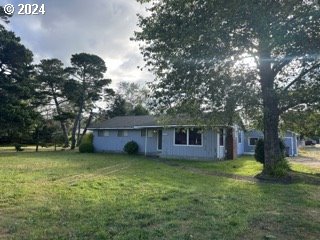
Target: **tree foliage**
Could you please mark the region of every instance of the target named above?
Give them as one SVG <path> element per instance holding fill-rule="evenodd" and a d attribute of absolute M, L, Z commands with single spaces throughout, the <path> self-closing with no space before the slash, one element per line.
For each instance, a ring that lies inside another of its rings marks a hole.
<path fill-rule="evenodd" d="M 93 109 L 96 102 L 102 99 L 105 94 L 111 94 L 114 92 L 110 89 L 106 88 L 112 81 L 104 78 L 104 74 L 107 70 L 105 63 L 101 58 L 95 55 L 84 53 L 71 55 L 71 63 L 72 67 L 68 68 L 67 70 L 71 77 L 66 85 L 66 93 L 70 101 L 74 104 L 75 110 L 75 117 L 73 123 L 71 141 L 71 148 L 74 149 L 76 144 L 80 144 L 82 136 L 86 133 L 84 132 L 81 137 L 80 131 L 82 121 L 85 114 L 89 115 L 89 116 L 85 125 L 85 131 L 92 119 Z"/>
<path fill-rule="evenodd" d="M 294 109 L 287 112 L 283 114 L 282 119 L 281 128 L 284 129 L 290 129 L 295 132 L 300 133 L 300 137 L 303 138 L 309 137 L 312 138 L 319 138 L 320 136 L 320 114 L 319 110 L 317 110 L 310 108 L 304 109 L 306 108 L 297 108 L 299 109 Z"/>
<path fill-rule="evenodd" d="M 36 95 L 36 83 L 33 79 L 33 68 L 32 64 L 33 56 L 32 52 L 23 45 L 20 40 L 13 32 L 6 30 L 4 26 L 0 24 L 0 114 L 0 123 L 1 127 L 0 131 L 3 135 L 19 137 L 17 136 L 29 131 L 33 124 L 35 119 L 39 116 L 35 110 L 36 103 L 35 99 Z M 0 6 L 0 18 L 6 22 L 8 22 L 8 16 L 3 13 L 3 8 Z"/>
<path fill-rule="evenodd" d="M 319 100 L 320 81 L 319 69 L 320 63 L 318 54 L 320 50 L 320 14 L 318 2 L 314 0 L 272 1 L 258 1 L 186 0 L 167 0 L 161 1 L 152 0 L 139 2 L 152 2 L 148 15 L 139 17 L 139 25 L 142 30 L 135 33 L 135 40 L 142 42 L 141 50 L 146 62 L 146 67 L 155 73 L 157 78 L 154 87 L 156 104 L 163 109 L 169 109 L 183 106 L 192 116 L 204 112 L 221 112 L 230 119 L 224 123 L 231 124 L 234 120 L 235 113 L 240 109 L 249 116 L 263 116 L 265 160 L 264 170 L 266 174 L 275 167 L 277 161 L 282 160 L 278 137 L 279 125 L 279 116 L 290 109 L 302 104 L 310 105 Z"/>
<path fill-rule="evenodd" d="M 65 87 L 68 75 L 66 73 L 64 69 L 63 64 L 59 59 L 45 59 L 40 61 L 42 62 L 37 66 L 37 79 L 40 85 L 39 91 L 45 96 L 47 106 L 53 102 L 55 109 L 55 114 L 53 118 L 59 121 L 60 123 L 64 138 L 64 147 L 69 147 L 69 141 L 68 132 L 66 124 L 67 120 L 73 116 L 72 112 L 67 111 L 67 108 L 63 107 L 67 101 L 67 98 L 65 92 Z"/>

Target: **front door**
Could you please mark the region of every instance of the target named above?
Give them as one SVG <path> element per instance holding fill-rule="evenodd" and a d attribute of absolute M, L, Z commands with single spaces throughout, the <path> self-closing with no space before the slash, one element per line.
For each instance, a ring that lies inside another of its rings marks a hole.
<path fill-rule="evenodd" d="M 157 145 L 158 151 L 161 151 L 162 149 L 162 130 L 158 130 L 158 138 Z"/>
<path fill-rule="evenodd" d="M 219 130 L 219 131 L 217 135 L 217 158 L 219 159 L 223 159 L 225 156 L 225 136 L 224 129 L 222 128 L 220 129 Z"/>

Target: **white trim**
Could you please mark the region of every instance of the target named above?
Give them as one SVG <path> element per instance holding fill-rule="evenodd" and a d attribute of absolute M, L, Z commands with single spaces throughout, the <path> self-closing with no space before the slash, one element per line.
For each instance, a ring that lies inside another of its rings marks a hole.
<path fill-rule="evenodd" d="M 212 125 L 214 126 L 206 125 L 160 125 L 150 126 L 146 125 L 148 126 L 142 126 L 124 127 L 120 127 L 112 128 L 108 127 L 94 128 L 86 128 L 89 130 L 104 130 L 102 129 L 111 130 L 133 130 L 145 128 L 172 128 L 179 127 L 183 128 L 190 127 L 195 127 L 202 128 L 206 127 L 221 128 L 227 127 L 229 126 L 222 125 Z M 234 126 L 230 126 L 232 128 L 234 128 Z"/>
<path fill-rule="evenodd" d="M 135 128 L 87 128 L 87 130 L 135 130 Z"/>
<path fill-rule="evenodd" d="M 226 143 L 226 133 L 225 128 L 220 128 L 219 128 L 217 132 L 217 158 L 220 159 L 225 158 L 225 153 L 226 147 L 225 149 Z M 223 145 L 220 145 L 220 138 L 221 134 L 220 133 L 221 129 L 222 129 Z M 222 153 L 222 154 L 219 153 L 223 152 Z M 221 150 L 222 148 L 222 152 Z"/>
<path fill-rule="evenodd" d="M 217 133 L 217 149 L 216 147 L 217 155 L 218 160 L 220 157 L 220 147 L 219 149 L 220 145 L 220 132 L 219 134 L 220 130 L 218 130 Z"/>
<path fill-rule="evenodd" d="M 295 156 L 298 156 L 298 136 L 295 137 L 296 143 L 296 152 Z"/>
<path fill-rule="evenodd" d="M 190 128 L 182 127 L 185 128 L 187 131 L 187 137 L 186 135 L 187 139 L 186 138 L 187 142 L 186 144 L 176 144 L 175 141 L 175 133 L 177 128 L 174 128 L 173 137 L 173 145 L 177 147 L 186 147 L 184 146 L 191 147 L 203 147 L 204 132 L 201 133 L 201 145 L 195 145 L 189 144 L 189 132 Z M 201 129 L 202 131 L 204 130 L 202 129 Z"/>
<path fill-rule="evenodd" d="M 247 155 L 254 155 L 254 152 L 245 152 L 242 154 Z"/>

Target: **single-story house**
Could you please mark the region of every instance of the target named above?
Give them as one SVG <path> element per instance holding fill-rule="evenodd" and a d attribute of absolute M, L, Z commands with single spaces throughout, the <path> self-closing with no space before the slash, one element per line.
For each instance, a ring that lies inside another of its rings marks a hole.
<path fill-rule="evenodd" d="M 280 132 L 280 137 L 281 137 L 286 147 L 286 155 L 291 157 L 296 156 L 298 156 L 298 150 L 299 134 L 296 133 L 288 130 L 281 134 Z M 250 130 L 245 133 L 244 150 L 244 154 L 254 154 L 256 141 L 259 139 L 263 139 L 264 135 L 262 131 L 254 130 Z"/>
<path fill-rule="evenodd" d="M 88 129 L 93 131 L 94 136 L 93 141 L 94 148 L 96 152 L 108 152 L 119 153 L 123 152 L 124 145 L 130 141 L 135 141 L 139 146 L 139 153 L 150 156 L 158 156 L 162 158 L 172 158 L 206 160 L 212 160 L 223 159 L 228 155 L 232 159 L 244 154 L 246 152 L 250 153 L 252 151 L 247 142 L 248 138 L 245 132 L 237 126 L 230 127 L 226 126 L 207 126 L 203 127 L 190 124 L 182 124 L 181 121 L 171 120 L 165 123 L 161 123 L 155 116 L 125 116 L 117 117 L 98 123 L 91 125 Z M 232 138 L 227 140 L 226 135 L 231 132 Z"/>

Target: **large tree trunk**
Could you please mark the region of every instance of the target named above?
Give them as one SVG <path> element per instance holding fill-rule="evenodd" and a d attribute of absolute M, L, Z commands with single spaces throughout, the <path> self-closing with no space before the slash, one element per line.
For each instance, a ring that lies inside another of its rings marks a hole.
<path fill-rule="evenodd" d="M 279 137 L 278 133 L 279 117 L 278 99 L 277 94 L 274 88 L 274 76 L 271 68 L 270 57 L 267 53 L 261 58 L 260 65 L 260 77 L 263 102 L 263 113 L 264 135 L 264 152 L 265 156 L 264 173 L 268 174 L 272 172 L 277 162 L 282 159 L 282 155 L 280 149 Z"/>
<path fill-rule="evenodd" d="M 83 138 L 87 131 L 87 129 L 91 123 L 93 116 L 93 111 L 91 110 L 90 114 L 85 127 L 83 132 L 77 144 L 79 146 L 81 143 Z"/>
<path fill-rule="evenodd" d="M 233 160 L 237 158 L 237 146 L 235 136 L 235 132 L 233 128 L 232 127 L 228 127 L 226 133 L 226 159 L 231 160 Z"/>
<path fill-rule="evenodd" d="M 80 125 L 80 121 L 82 114 L 82 113 L 84 106 L 84 100 L 82 99 L 80 104 L 79 107 L 79 111 L 74 121 L 73 127 L 72 129 L 71 144 L 71 148 L 72 150 L 75 149 L 77 140 L 76 138 L 76 134 L 78 126 Z"/>
<path fill-rule="evenodd" d="M 64 142 L 64 148 L 69 147 L 69 142 L 68 133 L 65 122 L 61 118 L 62 111 L 61 110 L 60 105 L 56 96 L 53 89 L 52 88 L 54 102 L 55 102 L 57 113 L 60 119 L 60 123 L 63 134 Z"/>
<path fill-rule="evenodd" d="M 71 142 L 71 147 L 70 147 L 72 150 L 75 149 L 76 145 L 76 135 L 77 129 L 81 116 L 81 112 L 80 110 L 76 117 L 74 121 L 73 128 L 72 127 Z"/>

